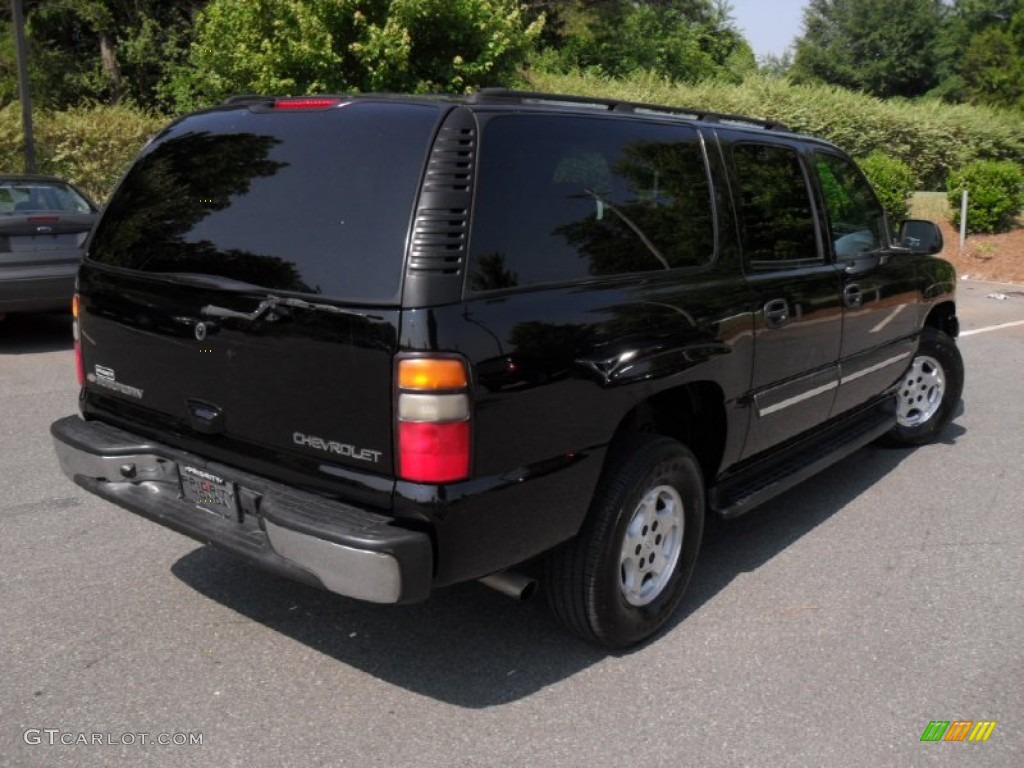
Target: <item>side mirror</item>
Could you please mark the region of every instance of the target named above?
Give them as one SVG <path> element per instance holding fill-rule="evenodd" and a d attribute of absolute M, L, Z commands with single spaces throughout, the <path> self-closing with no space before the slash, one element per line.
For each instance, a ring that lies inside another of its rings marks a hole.
<path fill-rule="evenodd" d="M 933 221 L 912 219 L 904 221 L 901 225 L 899 236 L 899 245 L 915 254 L 932 255 L 939 253 L 943 250 L 944 244 L 942 233 L 938 226 Z"/>

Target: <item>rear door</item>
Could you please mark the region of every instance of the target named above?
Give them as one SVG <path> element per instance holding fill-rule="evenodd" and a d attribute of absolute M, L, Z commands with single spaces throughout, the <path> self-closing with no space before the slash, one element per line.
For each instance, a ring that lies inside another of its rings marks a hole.
<path fill-rule="evenodd" d="M 160 137 L 137 162 L 113 198 L 91 244 L 81 279 L 82 306 L 81 335 L 86 374 L 86 411 L 157 430 L 171 442 L 231 462 L 279 476 L 308 471 L 311 486 L 328 477 L 351 478 L 351 472 L 389 475 L 392 471 L 392 365 L 397 342 L 400 292 L 409 225 L 425 161 L 441 111 L 437 107 L 375 102 L 342 103 L 310 110 L 253 105 L 223 109 L 184 119 Z"/>
<path fill-rule="evenodd" d="M 734 169 L 734 185 L 747 282 L 755 298 L 755 351 L 751 386 L 753 412 L 743 455 L 752 456 L 827 420 L 837 385 L 842 316 L 839 274 L 823 248 L 816 209 L 810 189 L 807 169 L 797 148 L 783 143 L 756 142 L 745 137 L 736 139 L 729 149 Z"/>

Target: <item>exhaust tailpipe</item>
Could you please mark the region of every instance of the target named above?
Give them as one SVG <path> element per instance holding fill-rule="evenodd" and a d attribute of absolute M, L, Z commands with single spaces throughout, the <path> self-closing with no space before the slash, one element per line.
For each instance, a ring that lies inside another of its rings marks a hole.
<path fill-rule="evenodd" d="M 502 571 L 479 579 L 480 583 L 518 601 L 526 601 L 533 597 L 538 587 L 536 579 L 511 571 Z"/>

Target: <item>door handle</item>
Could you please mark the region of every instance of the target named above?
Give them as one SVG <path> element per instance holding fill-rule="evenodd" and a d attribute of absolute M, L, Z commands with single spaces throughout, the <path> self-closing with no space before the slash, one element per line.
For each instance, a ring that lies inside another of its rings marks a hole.
<path fill-rule="evenodd" d="M 844 303 L 847 308 L 854 309 L 859 308 L 863 302 L 863 294 L 860 286 L 854 282 L 845 286 L 843 293 L 843 297 Z"/>
<path fill-rule="evenodd" d="M 785 299 L 774 299 L 765 304 L 763 310 L 766 325 L 771 328 L 780 328 L 786 325 L 790 319 L 788 303 Z"/>
<path fill-rule="evenodd" d="M 888 260 L 888 254 L 881 251 L 874 251 L 861 253 L 847 261 L 844 266 L 844 272 L 848 275 L 854 276 L 869 272 L 885 264 Z"/>

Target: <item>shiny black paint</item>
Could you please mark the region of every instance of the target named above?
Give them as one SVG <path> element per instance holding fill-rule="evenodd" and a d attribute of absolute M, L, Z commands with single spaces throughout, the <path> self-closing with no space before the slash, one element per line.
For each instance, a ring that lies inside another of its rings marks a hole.
<path fill-rule="evenodd" d="M 808 391 L 833 384 L 838 377 L 837 366 L 843 319 L 837 271 L 830 263 L 817 266 L 750 274 L 747 279 L 758 307 L 754 346 L 755 353 L 751 379 L 751 394 L 756 404 L 744 450 L 745 459 L 825 421 L 831 410 L 832 390 L 826 390 L 803 401 L 793 402 Z M 774 326 L 766 320 L 764 307 L 777 299 L 788 307 L 788 320 L 784 325 Z"/>
<path fill-rule="evenodd" d="M 844 308 L 840 363 L 842 383 L 836 394 L 832 414 L 837 414 L 864 403 L 899 378 L 906 367 L 917 343 L 917 335 L 922 323 L 916 303 L 923 294 L 917 275 L 916 257 L 908 255 L 884 256 L 862 274 L 843 274 L 844 291 L 856 287 L 857 302 Z M 866 375 L 861 375 L 865 371 L 889 361 L 900 360 Z"/>
<path fill-rule="evenodd" d="M 747 148 L 761 146 L 781 147 L 788 150 L 801 167 L 807 204 L 814 218 L 810 249 L 794 255 L 801 261 L 790 265 L 753 261 L 750 253 L 744 251 L 743 272 L 755 306 L 754 359 L 751 370 L 749 397 L 753 405 L 742 458 L 750 458 L 827 420 L 831 411 L 832 390 L 826 388 L 834 385 L 838 378 L 837 364 L 843 319 L 839 276 L 834 265 L 824 252 L 820 205 L 811 192 L 811 177 L 802 142 L 751 135 L 748 131 L 718 131 L 726 163 L 724 170 L 733 193 L 736 211 L 741 209 L 741 188 L 735 155 L 729 149 L 733 144 Z M 821 390 L 820 394 L 807 397 L 807 392 Z"/>
<path fill-rule="evenodd" d="M 843 311 L 842 338 L 839 359 L 839 386 L 835 393 L 830 415 L 837 416 L 869 401 L 896 381 L 902 375 L 917 344 L 917 333 L 924 322 L 916 306 L 925 296 L 916 273 L 921 254 L 915 258 L 900 249 L 888 246 L 892 242 L 891 225 L 883 219 L 882 245 L 879 249 L 853 257 L 838 255 L 832 245 L 834 236 L 829 236 L 827 216 L 823 216 L 824 243 L 831 262 L 835 263 L 840 275 Z M 808 163 L 813 169 L 816 161 L 831 156 L 833 163 L 852 165 L 836 151 L 808 148 L 804 150 Z M 827 210 L 820 178 L 815 174 L 810 175 L 820 210 Z M 882 208 L 862 173 L 855 171 L 880 213 Z"/>
<path fill-rule="evenodd" d="M 287 307 L 253 322 L 236 318 L 212 319 L 202 310 L 214 304 L 242 314 L 258 304 L 258 296 L 176 285 L 157 277 L 113 270 L 87 263 L 80 273 L 82 348 L 86 371 L 94 379 L 86 386 L 86 415 L 109 414 L 173 436 L 171 443 L 193 451 L 198 444 L 218 450 L 225 462 L 234 454 L 239 465 L 256 460 L 304 476 L 300 484 L 328 489 L 340 478 L 339 494 L 359 488 L 378 505 L 388 506 L 393 462 L 391 438 L 391 368 L 397 340 L 399 311 L 372 307 L 361 316 Z M 296 442 L 295 433 L 379 453 L 379 460 L 372 463 Z M 113 369 L 118 382 L 143 390 L 143 398 L 136 399 L 96 385 L 96 365 Z M 220 411 L 218 430 L 195 424 L 191 403 L 199 401 Z M 199 322 L 206 328 L 200 341 L 196 332 Z"/>
<path fill-rule="evenodd" d="M 463 304 L 404 313 L 400 346 L 404 350 L 444 349 L 460 353 L 470 362 L 473 381 L 474 481 L 433 491 L 398 484 L 395 512 L 413 509 L 413 503 L 429 503 L 437 532 L 439 568 L 457 569 L 462 579 L 515 563 L 574 535 L 585 515 L 603 463 L 604 452 L 624 417 L 640 403 L 662 392 L 706 381 L 720 387 L 730 416 L 729 461 L 738 457 L 747 411 L 738 401 L 748 390 L 753 351 L 752 338 L 753 317 L 745 284 L 726 277 L 724 267 L 685 279 L 678 273 L 520 292 L 468 301 Z"/>

